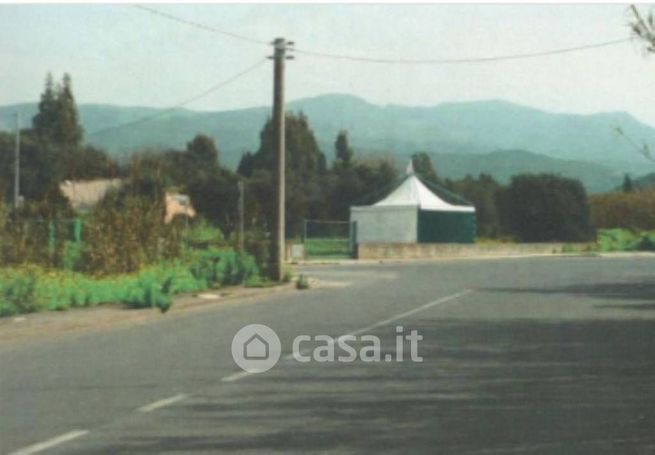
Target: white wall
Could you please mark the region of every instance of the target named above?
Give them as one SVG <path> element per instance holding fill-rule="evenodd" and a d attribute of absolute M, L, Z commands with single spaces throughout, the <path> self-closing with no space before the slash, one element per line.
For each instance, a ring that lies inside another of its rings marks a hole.
<path fill-rule="evenodd" d="M 385 242 L 402 243 L 417 243 L 418 206 L 397 206 L 375 207 L 370 207 L 351 207 L 350 222 L 356 222 L 356 235 L 357 243 Z"/>

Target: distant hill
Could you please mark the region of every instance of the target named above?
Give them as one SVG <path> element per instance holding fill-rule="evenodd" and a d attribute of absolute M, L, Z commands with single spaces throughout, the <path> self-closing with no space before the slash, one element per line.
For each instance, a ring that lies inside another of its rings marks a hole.
<path fill-rule="evenodd" d="M 441 104 L 433 107 L 383 106 L 372 104 L 354 96 L 334 94 L 288 102 L 288 110 L 305 112 L 320 144 L 328 159 L 332 159 L 334 139 L 340 129 L 348 130 L 352 145 L 359 151 L 363 150 L 395 155 L 400 165 L 412 152 L 421 151 L 448 157 L 444 170 L 457 174 L 482 167 L 491 173 L 506 176 L 515 169 L 531 168 L 535 170 L 561 169 L 562 173 L 572 166 L 594 188 L 605 188 L 604 177 L 593 177 L 596 170 L 602 176 L 634 171 L 648 165 L 614 129 L 619 126 L 634 141 L 655 144 L 655 129 L 622 112 L 583 115 L 551 113 L 498 100 Z M 197 133 L 208 134 L 216 139 L 220 147 L 222 163 L 234 168 L 244 151 L 258 148 L 260 130 L 270 114 L 270 108 L 265 107 L 216 112 L 203 112 L 180 109 L 170 112 L 153 108 L 84 104 L 80 108 L 80 115 L 87 134 L 87 140 L 104 148 L 114 155 L 128 154 L 142 148 L 181 148 Z M 35 113 L 36 103 L 0 107 L 0 129 L 12 129 L 11 114 L 18 109 L 27 123 Z M 163 113 L 159 118 L 128 127 L 92 134 L 111 126 L 133 121 L 158 113 Z M 532 154 L 489 155 L 481 161 L 479 157 L 496 150 L 531 150 Z M 605 166 L 604 171 L 582 162 Z M 566 164 L 545 159 L 565 160 Z"/>
<path fill-rule="evenodd" d="M 481 173 L 491 174 L 498 181 L 505 184 L 509 182 L 512 176 L 521 173 L 552 173 L 581 180 L 589 192 L 606 192 L 621 184 L 624 175 L 619 171 L 615 171 L 603 165 L 587 162 L 557 159 L 523 150 L 502 150 L 484 154 L 433 154 L 432 159 L 439 176 L 455 179 L 459 179 L 469 174 L 476 177 Z"/>

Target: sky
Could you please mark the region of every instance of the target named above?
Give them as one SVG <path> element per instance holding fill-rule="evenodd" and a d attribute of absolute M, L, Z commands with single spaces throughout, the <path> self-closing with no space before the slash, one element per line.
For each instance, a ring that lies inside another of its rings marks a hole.
<path fill-rule="evenodd" d="M 198 94 L 270 56 L 271 46 L 241 41 L 173 21 L 126 4 L 108 5 L 4 5 L 0 5 L 0 105 L 38 100 L 48 71 L 60 80 L 64 72 L 71 73 L 77 103 L 103 103 L 138 106 L 171 107 Z M 186 5 L 150 4 L 152 8 L 189 20 L 268 42 L 279 36 L 294 41 L 298 49 L 337 54 L 385 58 L 425 59 L 472 58 L 544 51 L 629 38 L 627 5 L 546 5 L 423 5 L 209 4 Z M 330 93 L 353 94 L 373 103 L 428 106 L 448 102 L 500 99 L 554 112 L 586 113 L 624 111 L 655 127 L 655 105 L 648 94 L 655 88 L 655 55 L 647 55 L 638 41 L 608 47 L 546 57 L 501 62 L 452 65 L 414 65 L 380 64 L 320 58 L 298 53 L 286 66 L 286 98 L 290 100 Z M 272 62 L 268 61 L 223 88 L 186 106 L 193 110 L 225 110 L 272 104 Z"/>

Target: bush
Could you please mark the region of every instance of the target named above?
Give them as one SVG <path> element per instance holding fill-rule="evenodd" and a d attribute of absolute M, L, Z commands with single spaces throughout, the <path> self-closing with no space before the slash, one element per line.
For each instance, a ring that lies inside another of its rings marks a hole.
<path fill-rule="evenodd" d="M 33 269 L 28 269 L 23 271 L 13 271 L 4 275 L 0 283 L 0 316 L 6 316 L 21 313 L 30 313 L 39 310 L 41 306 L 36 294 L 37 277 Z"/>
<path fill-rule="evenodd" d="M 209 249 L 198 254 L 190 268 L 191 272 L 195 278 L 205 283 L 207 287 L 218 287 L 224 285 L 233 285 L 251 280 L 259 276 L 259 269 L 253 257 L 249 255 L 237 253 L 232 250 Z"/>
<path fill-rule="evenodd" d="M 299 290 L 304 290 L 309 289 L 309 283 L 306 277 L 302 274 L 300 274 L 296 282 L 296 288 Z"/>
<path fill-rule="evenodd" d="M 173 223 L 164 224 L 164 201 L 154 200 L 144 196 L 123 195 L 116 192 L 109 194 L 95 207 L 87 224 L 85 240 L 89 246 L 85 251 L 85 262 L 88 271 L 98 274 L 134 273 L 146 266 L 179 256 L 181 247 L 181 229 Z"/>
<path fill-rule="evenodd" d="M 585 190 L 580 181 L 547 174 L 524 174 L 513 177 L 508 189 L 498 195 L 505 230 L 522 241 L 529 242 L 566 241 L 572 242 L 585 241 L 594 238 L 594 229 L 591 223 L 589 207 Z"/>
<path fill-rule="evenodd" d="M 69 271 L 48 271 L 35 267 L 0 269 L 0 316 L 44 310 L 65 310 L 72 307 L 86 307 L 105 303 L 122 302 L 132 308 L 146 308 L 155 307 L 164 312 L 170 308 L 175 294 L 186 292 L 197 292 L 212 287 L 242 283 L 251 286 L 264 286 L 253 256 L 238 254 L 231 250 L 209 250 L 196 255 L 195 262 L 172 261 L 144 268 L 140 273 L 117 275 L 109 277 L 96 277 Z"/>
<path fill-rule="evenodd" d="M 188 231 L 184 233 L 184 238 L 188 246 L 197 249 L 202 249 L 222 247 L 226 246 L 225 238 L 222 232 L 219 228 L 213 227 L 203 220 L 201 220 L 194 224 Z"/>
<path fill-rule="evenodd" d="M 65 241 L 61 258 L 61 267 L 63 270 L 74 271 L 81 271 L 83 268 L 83 257 L 84 245 L 82 242 L 70 241 Z"/>
<path fill-rule="evenodd" d="M 155 307 L 159 308 L 162 313 L 166 313 L 172 304 L 173 285 L 175 278 L 175 272 L 167 271 L 163 275 L 155 273 L 157 271 L 149 271 L 139 275 L 136 281 L 132 287 L 128 288 L 127 294 L 123 301 L 130 307 L 135 308 L 148 308 Z"/>
<path fill-rule="evenodd" d="M 606 229 L 598 231 L 598 244 L 600 251 L 604 252 L 637 251 L 655 251 L 655 232 L 635 232 L 624 229 Z"/>

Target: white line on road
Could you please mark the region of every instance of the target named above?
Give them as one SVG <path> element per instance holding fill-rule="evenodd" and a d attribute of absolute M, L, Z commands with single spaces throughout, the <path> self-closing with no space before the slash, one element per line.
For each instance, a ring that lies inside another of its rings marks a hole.
<path fill-rule="evenodd" d="M 420 312 L 435 306 L 443 304 L 451 301 L 473 292 L 473 289 L 466 289 L 457 293 L 432 301 L 408 311 L 399 314 L 387 319 L 379 321 L 375 323 L 340 336 L 336 339 L 331 340 L 330 344 L 334 344 L 339 340 L 352 336 L 368 332 L 376 328 L 387 325 L 406 317 Z M 285 359 L 294 359 L 297 353 L 292 353 L 285 356 Z M 308 354 L 308 352 L 301 352 L 299 354 L 304 355 Z"/>
<path fill-rule="evenodd" d="M 10 455 L 31 455 L 51 448 L 85 435 L 90 432 L 86 430 L 75 430 L 43 442 L 32 445 L 11 453 Z"/>
<path fill-rule="evenodd" d="M 406 317 L 428 309 L 435 306 L 443 304 L 456 299 L 473 292 L 473 289 L 466 289 L 454 294 L 432 301 L 408 311 L 399 314 L 345 334 L 340 336 L 338 339 L 332 339 L 332 343 L 336 342 L 339 339 L 346 337 L 360 334 L 391 323 Z M 221 381 L 226 382 L 233 382 L 257 373 L 254 372 L 242 371 L 222 378 Z M 283 359 L 288 360 L 294 359 L 297 353 L 292 353 L 283 357 Z"/>
<path fill-rule="evenodd" d="M 443 304 L 456 299 L 473 292 L 473 289 L 466 289 L 459 292 L 433 301 L 387 319 L 383 320 L 341 336 L 340 338 L 361 334 L 382 326 L 386 325 L 406 317 L 428 309 L 435 306 Z"/>
<path fill-rule="evenodd" d="M 242 371 L 222 378 L 221 381 L 224 382 L 232 382 L 248 376 L 252 374 L 256 374 L 254 372 Z"/>
<path fill-rule="evenodd" d="M 178 402 L 187 398 L 189 396 L 186 394 L 179 394 L 174 396 L 154 402 L 139 408 L 138 411 L 146 413 L 151 412 L 158 409 L 172 404 Z"/>

